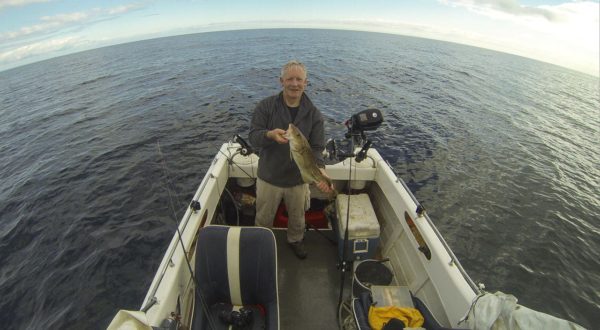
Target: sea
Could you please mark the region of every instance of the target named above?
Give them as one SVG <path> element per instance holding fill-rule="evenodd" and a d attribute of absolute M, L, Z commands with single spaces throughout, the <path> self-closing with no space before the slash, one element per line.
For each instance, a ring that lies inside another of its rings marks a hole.
<path fill-rule="evenodd" d="M 140 41 L 80 52 L 0 72 L 0 329 L 105 329 L 119 309 L 139 309 L 176 226 L 221 144 L 238 134 L 246 137 L 256 102 L 280 91 L 280 67 L 293 58 L 308 66 L 308 95 L 325 116 L 326 136 L 343 140 L 346 122 L 353 114 L 372 107 L 382 110 L 385 123 L 367 136 L 418 198 L 472 279 L 491 292 L 513 293 L 524 306 L 576 322 L 591 330 L 600 324 L 600 111 L 599 78 L 523 57 L 452 43 L 398 35 L 350 31 L 307 29 L 271 29 L 201 33 Z"/>

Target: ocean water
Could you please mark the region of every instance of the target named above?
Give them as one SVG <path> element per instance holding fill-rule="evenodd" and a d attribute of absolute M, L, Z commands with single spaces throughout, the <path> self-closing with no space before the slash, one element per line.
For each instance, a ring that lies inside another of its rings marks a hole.
<path fill-rule="evenodd" d="M 514 294 L 528 307 L 574 321 L 590 329 L 600 324 L 600 107 L 598 78 L 528 59 L 478 48 L 424 39 L 363 32 L 294 29 L 234 31 L 188 35 L 150 40 L 86 51 L 0 72 L 0 326 L 4 329 L 104 329 L 119 309 L 138 309 L 174 231 L 174 218 L 180 218 L 220 145 L 236 133 L 247 135 L 253 107 L 261 99 L 279 91 L 279 67 L 293 57 L 305 62 L 309 70 L 308 94 L 326 117 L 326 135 L 341 139 L 346 118 L 370 106 L 383 110 L 386 122 L 369 137 L 423 204 L 473 280 L 484 283 L 487 290 Z M 159 162 L 164 159 L 173 187 L 178 212 L 174 216 L 168 205 L 167 179 Z"/>

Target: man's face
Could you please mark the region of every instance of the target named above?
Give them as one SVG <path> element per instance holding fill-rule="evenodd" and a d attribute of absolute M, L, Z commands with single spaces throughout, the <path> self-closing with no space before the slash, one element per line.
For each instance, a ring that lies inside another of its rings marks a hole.
<path fill-rule="evenodd" d="M 282 85 L 284 94 L 287 98 L 296 99 L 300 98 L 307 84 L 306 74 L 304 70 L 299 66 L 291 66 L 287 71 L 284 76 L 279 79 Z"/>

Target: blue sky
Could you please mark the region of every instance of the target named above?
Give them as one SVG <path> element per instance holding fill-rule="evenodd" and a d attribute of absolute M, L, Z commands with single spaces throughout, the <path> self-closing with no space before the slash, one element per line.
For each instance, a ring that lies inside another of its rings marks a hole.
<path fill-rule="evenodd" d="M 349 29 L 400 34 L 449 41 L 502 51 L 556 64 L 599 77 L 599 17 L 600 9 L 598 0 L 582 1 L 556 0 L 436 0 L 424 1 L 364 0 L 305 0 L 296 2 L 223 0 L 119 0 L 97 1 L 45 0 L 0 0 L 0 71 L 41 60 L 78 51 L 136 40 L 182 34 L 235 29 L 288 27 Z"/>

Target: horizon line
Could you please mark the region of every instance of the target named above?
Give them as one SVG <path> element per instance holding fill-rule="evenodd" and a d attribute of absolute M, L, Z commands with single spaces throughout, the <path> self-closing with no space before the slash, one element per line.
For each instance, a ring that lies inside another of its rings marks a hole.
<path fill-rule="evenodd" d="M 559 67 L 563 69 L 595 78 L 600 78 L 600 70 L 589 70 L 594 72 L 584 71 L 584 70 L 513 52 L 501 49 L 497 49 L 463 41 L 451 40 L 422 35 L 389 31 L 382 31 L 370 29 L 362 29 L 355 27 L 333 26 L 298 26 L 290 27 L 290 22 L 282 20 L 272 20 L 267 22 L 271 24 L 285 24 L 288 26 L 253 27 L 255 26 L 234 26 L 260 23 L 265 25 L 265 21 L 258 21 L 238 21 L 214 23 L 199 26 L 173 29 L 159 33 L 146 34 L 142 34 L 130 37 L 120 38 L 97 42 L 93 44 L 62 53 L 59 51 L 55 56 L 39 56 L 30 61 L 12 66 L 8 65 L 4 68 L 0 67 L 0 74 L 9 71 L 53 59 L 108 47 L 165 38 L 208 33 L 230 32 L 254 30 L 320 30 L 374 33 L 430 40 L 439 42 L 443 42 L 477 48 L 510 55 Z M 312 22 L 316 23 L 320 20 L 306 20 L 301 22 L 294 22 L 297 24 L 306 24 Z M 345 21 L 343 22 L 333 22 L 337 24 L 349 24 Z M 357 20 L 352 20 L 352 22 L 357 22 Z"/>

